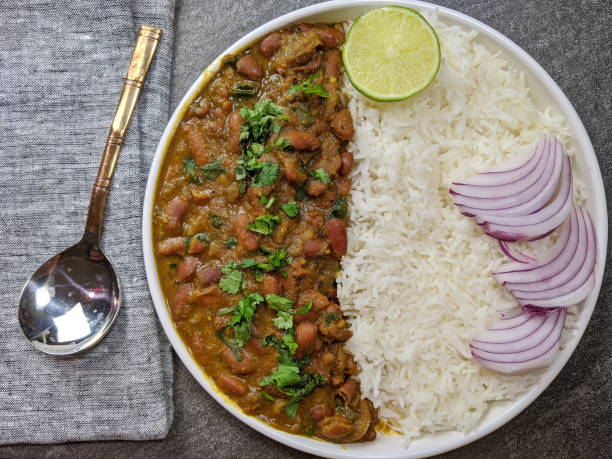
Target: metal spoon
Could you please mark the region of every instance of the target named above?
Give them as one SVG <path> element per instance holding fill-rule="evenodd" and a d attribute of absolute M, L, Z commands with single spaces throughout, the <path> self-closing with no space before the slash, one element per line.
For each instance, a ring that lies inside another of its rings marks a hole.
<path fill-rule="evenodd" d="M 112 179 L 128 126 L 150 65 L 158 46 L 162 31 L 154 27 L 141 26 L 108 137 L 92 193 L 84 235 L 78 243 L 51 258 L 38 268 L 23 287 L 19 307 L 19 321 L 26 337 L 34 347 L 45 353 L 59 355 L 73 354 L 91 348 L 103 339 L 116 320 L 121 302 L 120 285 L 112 265 L 99 247 L 106 203 Z"/>

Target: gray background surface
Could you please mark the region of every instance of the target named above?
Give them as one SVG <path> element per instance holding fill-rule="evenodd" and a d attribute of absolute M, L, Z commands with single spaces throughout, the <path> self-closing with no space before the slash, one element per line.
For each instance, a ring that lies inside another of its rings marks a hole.
<path fill-rule="evenodd" d="M 436 0 L 440 4 L 473 16 L 498 30 L 520 45 L 548 71 L 568 96 L 586 126 L 598 156 L 607 190 L 612 186 L 612 6 L 608 0 L 542 0 Z M 608 268 L 599 301 L 591 322 L 578 348 L 565 368 L 549 388 L 524 412 L 501 429 L 481 440 L 444 456 L 450 458 L 601 458 L 612 457 L 612 300 L 609 296 L 611 286 Z M 243 425 L 212 400 L 175 357 L 175 419 L 169 435 L 164 441 L 136 442 L 112 442 L 0 447 L 0 457 L 173 457 L 236 458 L 240 457 L 293 458 L 309 457 L 274 442 Z M 191 83 L 213 58 L 246 32 L 279 15 L 316 2 L 305 0 L 219 0 L 197 1 L 179 0 L 173 72 L 172 107 L 176 105 Z"/>

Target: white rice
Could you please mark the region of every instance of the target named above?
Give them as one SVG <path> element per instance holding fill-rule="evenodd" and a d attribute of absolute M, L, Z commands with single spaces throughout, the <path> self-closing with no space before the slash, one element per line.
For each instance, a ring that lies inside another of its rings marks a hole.
<path fill-rule="evenodd" d="M 427 433 L 445 430 L 469 431 L 479 422 L 491 401 L 515 399 L 539 378 L 537 373 L 523 376 L 505 376 L 483 369 L 470 356 L 468 341 L 500 313 L 517 304 L 489 273 L 506 260 L 493 239 L 483 235 L 479 228 L 452 205 L 448 190 L 452 181 L 471 176 L 523 151 L 544 132 L 555 133 L 571 153 L 569 133 L 562 118 L 534 106 L 522 75 L 511 68 L 505 60 L 479 43 L 475 33 L 428 18 L 440 36 L 444 59 L 437 80 L 423 93 L 407 101 L 390 104 L 375 103 L 361 96 L 345 77 L 345 91 L 357 130 L 352 147 L 356 160 L 353 176 L 348 254 L 343 258 L 338 297 L 351 322 L 354 335 L 348 344 L 359 366 L 362 391 L 380 410 L 380 414 L 409 440 Z M 552 244 L 549 238 L 536 244 L 538 252 Z"/>

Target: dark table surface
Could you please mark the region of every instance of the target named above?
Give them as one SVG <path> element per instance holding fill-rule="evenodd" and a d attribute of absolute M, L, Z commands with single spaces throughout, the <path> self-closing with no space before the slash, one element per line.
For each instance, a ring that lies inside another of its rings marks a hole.
<path fill-rule="evenodd" d="M 585 124 L 597 154 L 607 190 L 612 185 L 612 3 L 606 0 L 437 0 L 438 4 L 452 8 L 476 18 L 503 33 L 531 54 L 550 74 L 567 95 Z M 546 391 L 529 407 L 511 422 L 483 439 L 443 456 L 449 458 L 612 458 L 612 300 L 609 296 L 611 285 L 607 268 L 598 304 L 584 337 L 566 367 Z M 136 442 L 100 442 L 54 445 L 25 445 L 0 447 L 0 457 L 169 457 L 236 458 L 240 457 L 291 458 L 310 457 L 272 441 L 240 423 L 214 401 L 195 381 L 175 357 L 175 419 L 168 437 L 162 441 Z M 284 13 L 317 2 L 308 0 L 178 0 L 172 99 L 173 108 L 204 67 L 230 44 L 254 28 Z"/>

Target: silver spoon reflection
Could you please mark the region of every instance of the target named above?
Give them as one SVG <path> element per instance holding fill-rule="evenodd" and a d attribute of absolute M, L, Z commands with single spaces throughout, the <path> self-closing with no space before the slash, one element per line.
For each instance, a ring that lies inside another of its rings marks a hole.
<path fill-rule="evenodd" d="M 100 248 L 100 240 L 107 198 L 115 168 L 130 120 L 161 36 L 161 30 L 153 27 L 141 26 L 106 144 L 95 184 L 93 188 L 84 235 L 79 242 L 51 258 L 38 268 L 23 287 L 19 307 L 19 321 L 24 334 L 34 347 L 45 353 L 59 355 L 73 354 L 91 348 L 104 338 L 116 320 L 121 302 L 120 285 L 112 265 Z"/>

